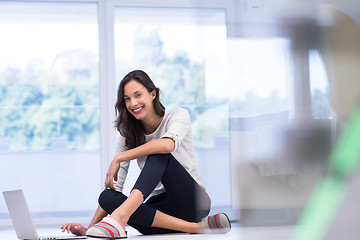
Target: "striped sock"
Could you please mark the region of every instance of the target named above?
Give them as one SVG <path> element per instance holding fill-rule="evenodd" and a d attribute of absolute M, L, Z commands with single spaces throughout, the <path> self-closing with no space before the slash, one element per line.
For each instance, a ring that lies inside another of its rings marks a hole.
<path fill-rule="evenodd" d="M 231 224 L 226 214 L 225 213 L 221 213 L 219 214 L 218 214 L 210 216 L 207 217 L 202 220 L 203 229 L 204 233 L 225 233 L 229 232 L 231 228 Z"/>
<path fill-rule="evenodd" d="M 125 232 L 117 221 L 110 217 L 105 217 L 104 219 L 87 230 L 86 235 L 90 237 L 96 237 L 109 238 L 118 239 L 123 238 L 127 238 L 126 232 Z"/>

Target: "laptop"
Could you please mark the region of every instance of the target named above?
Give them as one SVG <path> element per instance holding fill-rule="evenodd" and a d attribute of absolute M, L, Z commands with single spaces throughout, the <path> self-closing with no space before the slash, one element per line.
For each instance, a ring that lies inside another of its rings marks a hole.
<path fill-rule="evenodd" d="M 52 239 L 84 239 L 88 237 L 84 236 L 74 236 L 50 237 L 39 237 L 37 232 L 25 198 L 24 194 L 22 190 L 14 190 L 10 191 L 4 191 L 3 193 L 8 209 L 10 216 L 18 238 L 21 239 L 35 239 L 39 240 Z"/>

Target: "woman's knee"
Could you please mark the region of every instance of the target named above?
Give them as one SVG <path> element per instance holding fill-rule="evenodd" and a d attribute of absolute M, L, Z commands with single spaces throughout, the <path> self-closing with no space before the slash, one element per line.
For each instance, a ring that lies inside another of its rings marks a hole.
<path fill-rule="evenodd" d="M 168 153 L 166 154 L 155 154 L 149 155 L 147 158 L 147 162 L 148 160 L 153 161 L 158 161 L 165 162 L 163 161 L 167 162 L 169 158 L 169 156 L 172 154 Z"/>
<path fill-rule="evenodd" d="M 99 195 L 98 202 L 102 209 L 103 209 L 109 214 L 110 214 L 125 201 L 127 197 L 123 194 L 120 192 L 119 192 L 109 189 L 105 190 Z"/>
<path fill-rule="evenodd" d="M 147 157 L 144 167 L 142 171 L 161 172 L 162 172 L 167 168 L 170 157 L 170 154 L 152 154 Z"/>

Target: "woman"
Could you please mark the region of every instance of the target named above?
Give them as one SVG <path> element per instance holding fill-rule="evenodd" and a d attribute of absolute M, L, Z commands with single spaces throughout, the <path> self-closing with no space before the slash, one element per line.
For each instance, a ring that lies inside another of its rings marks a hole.
<path fill-rule="evenodd" d="M 140 70 L 136 70 L 127 74 L 120 83 L 117 95 L 116 109 L 117 117 L 115 124 L 120 136 L 117 145 L 117 153 L 110 165 L 106 176 L 105 187 L 99 198 L 99 205 L 91 222 L 87 229 L 79 224 L 64 224 L 61 228 L 77 235 L 85 235 L 94 237 L 119 238 L 126 237 L 125 225 L 127 224 L 133 227 L 143 234 L 153 234 L 179 232 L 196 233 L 210 232 L 225 233 L 230 230 L 230 223 L 226 215 L 222 213 L 204 218 L 210 212 L 210 199 L 201 183 L 196 167 L 193 148 L 190 118 L 188 112 L 181 108 L 166 111 L 159 99 L 159 91 L 146 73 Z M 128 171 L 129 160 L 137 159 L 141 172 L 129 196 L 125 196 L 122 192 L 123 185 Z"/>

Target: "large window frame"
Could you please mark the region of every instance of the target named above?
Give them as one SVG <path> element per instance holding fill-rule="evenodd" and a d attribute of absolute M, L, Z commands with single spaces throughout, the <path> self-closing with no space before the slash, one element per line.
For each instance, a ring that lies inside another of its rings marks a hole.
<path fill-rule="evenodd" d="M 263 22 L 257 24 L 254 31 L 254 24 L 251 23 L 244 26 L 244 18 L 242 8 L 243 1 L 231 0 L 157 0 L 150 1 L 146 0 L 17 0 L 13 1 L 9 0 L 0 0 L 0 2 L 11 2 L 66 3 L 93 3 L 97 4 L 98 10 L 99 52 L 99 76 L 100 98 L 100 150 L 101 164 L 99 186 L 103 186 L 103 182 L 109 165 L 113 157 L 117 139 L 117 133 L 114 131 L 113 122 L 115 118 L 114 105 L 116 101 L 116 96 L 112 94 L 117 87 L 117 83 L 115 65 L 115 40 L 114 36 L 115 12 L 115 7 L 174 8 L 222 9 L 226 11 L 226 21 L 227 35 L 228 39 L 245 37 L 249 33 L 257 35 L 261 32 L 260 37 L 271 36 L 279 34 L 276 29 L 272 29 Z M 311 109 L 309 96 L 310 85 L 303 85 L 290 77 L 289 82 L 290 86 L 289 97 L 293 97 L 289 109 L 295 119 L 300 110 L 309 118 Z M 231 169 L 229 169 L 229 177 L 231 178 L 232 204 L 221 209 L 214 209 L 214 211 L 223 211 L 227 213 L 232 220 L 238 220 L 239 216 L 237 189 L 235 170 L 237 166 L 240 153 L 236 151 L 237 146 L 230 142 L 230 159 Z M 308 65 L 308 55 L 299 61 L 304 65 Z M 37 223 L 49 224 L 49 219 L 38 221 Z M 0 225 L 11 225 L 10 220 L 5 223 L 0 222 Z M 237 140 L 233 130 L 230 130 L 233 139 Z M 86 224 L 90 219 L 81 220 Z M 57 222 L 50 222 L 56 224 L 62 220 L 58 218 Z M 277 24 L 271 23 L 271 27 Z M 334 117 L 333 121 L 337 121 Z"/>
<path fill-rule="evenodd" d="M 72 3 L 93 3 L 97 4 L 98 10 L 99 51 L 100 112 L 100 122 L 101 168 L 100 173 L 99 186 L 102 186 L 109 164 L 112 160 L 115 149 L 118 134 L 114 131 L 113 122 L 115 118 L 114 105 L 116 97 L 113 92 L 117 87 L 116 83 L 115 58 L 115 40 L 114 35 L 115 11 L 115 7 L 174 8 L 222 9 L 226 11 L 226 16 L 227 38 L 237 38 L 246 35 L 248 28 L 243 26 L 243 16 L 241 16 L 241 1 L 231 0 L 176 0 L 172 1 L 166 0 L 155 0 L 151 1 L 145 0 L 18 0 L 14 1 L 6 0 L 0 0 L 0 2 L 17 2 Z M 235 209 L 238 200 L 236 194 L 238 185 L 232 183 L 232 205 L 226 206 L 222 209 L 217 209 L 214 211 L 224 211 L 228 213 L 231 219 L 238 219 L 239 209 Z M 295 95 L 292 88 L 288 94 L 299 99 L 306 98 L 306 92 L 309 90 L 307 86 L 300 86 L 299 95 Z M 237 160 L 237 156 L 233 151 L 234 146 L 230 145 L 230 160 L 232 169 L 236 169 Z M 229 168 L 229 176 L 233 183 L 236 181 L 234 174 Z M 295 104 L 300 101 L 295 101 L 291 105 L 290 110 L 300 107 Z M 264 30 L 266 24 L 262 23 L 257 26 L 260 30 Z M 309 103 L 305 106 L 301 106 L 299 109 L 304 108 L 309 111 Z M 277 33 L 275 32 L 265 32 L 270 36 Z M 295 83 L 290 78 L 289 82 L 292 86 Z"/>
<path fill-rule="evenodd" d="M 0 0 L 0 2 L 11 2 L 66 3 L 93 3 L 97 4 L 98 10 L 99 51 L 100 112 L 100 122 L 101 168 L 100 173 L 99 186 L 102 186 L 109 164 L 112 160 L 116 144 L 117 134 L 113 127 L 114 116 L 114 104 L 116 100 L 116 96 L 112 93 L 117 87 L 116 83 L 115 58 L 114 26 L 115 22 L 115 8 L 117 7 L 180 8 L 219 9 L 224 9 L 226 13 L 227 38 L 234 38 L 242 37 L 251 31 L 248 29 L 254 26 L 250 24 L 244 27 L 244 16 L 241 15 L 242 1 L 230 0 L 176 0 L 172 1 L 166 0 L 155 0 L 151 1 L 145 0 L 18 0 L 14 1 L 6 0 Z M 297 85 L 295 81 L 290 78 L 290 85 L 296 85 L 298 94 L 294 94 L 294 87 L 289 91 L 289 95 L 295 98 L 289 107 L 290 111 L 295 111 L 295 109 L 301 109 L 308 113 L 311 111 L 308 96 L 309 86 Z M 238 200 L 236 196 L 235 197 L 237 184 L 232 184 L 232 202 L 232 206 L 227 206 L 223 209 L 217 209 L 214 211 L 226 211 L 229 215 L 231 219 L 238 219 L 238 210 L 236 204 Z M 230 145 L 231 156 L 230 158 L 232 169 L 235 169 L 238 157 L 233 151 L 234 146 Z M 261 31 L 268 27 L 263 23 L 257 24 L 257 29 Z M 232 183 L 236 181 L 234 174 L 229 168 L 229 177 L 232 178 Z M 277 34 L 276 29 L 273 32 L 265 31 L 265 35 Z M 306 99 L 305 104 L 300 99 Z"/>

